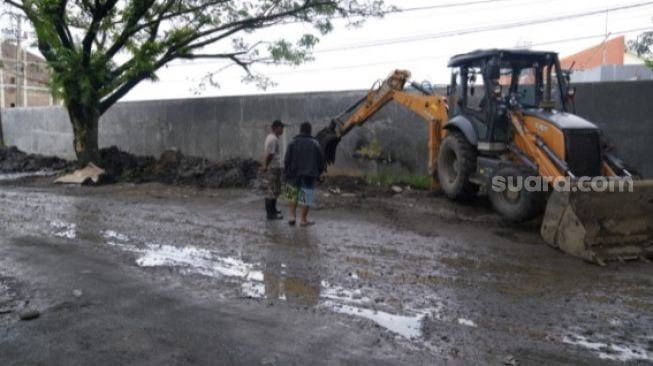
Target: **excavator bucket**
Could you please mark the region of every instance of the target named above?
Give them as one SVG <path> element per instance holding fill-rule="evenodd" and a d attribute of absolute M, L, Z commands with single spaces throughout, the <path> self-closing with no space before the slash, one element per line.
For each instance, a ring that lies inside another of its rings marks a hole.
<path fill-rule="evenodd" d="M 554 191 L 549 199 L 541 228 L 541 235 L 547 243 L 577 257 L 603 265 L 606 261 L 653 258 L 653 180 L 632 180 L 614 184 L 624 184 L 624 190 L 617 189 L 601 192 L 595 191 L 581 191 L 577 185 L 569 191 Z"/>
<path fill-rule="evenodd" d="M 332 121 L 329 126 L 326 127 L 318 132 L 315 137 L 318 141 L 322 149 L 326 165 L 335 163 L 336 152 L 338 143 L 340 142 L 340 138 L 336 135 L 336 125 L 334 121 Z"/>

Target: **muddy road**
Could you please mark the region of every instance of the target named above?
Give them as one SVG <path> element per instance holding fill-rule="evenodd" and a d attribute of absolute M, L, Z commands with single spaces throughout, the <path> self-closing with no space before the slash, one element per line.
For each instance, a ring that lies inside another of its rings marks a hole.
<path fill-rule="evenodd" d="M 308 228 L 290 227 L 284 222 L 264 222 L 261 198 L 252 190 L 199 190 L 154 184 L 89 187 L 55 187 L 45 183 L 47 178 L 0 181 L 0 365 L 526 365 L 572 365 L 649 364 L 653 357 L 653 264 L 640 262 L 610 265 L 603 268 L 576 260 L 544 245 L 534 224 L 517 227 L 505 226 L 482 204 L 472 207 L 457 206 L 424 192 L 379 195 L 319 193 L 320 205 L 312 214 L 318 224 Z M 40 317 L 28 321 L 18 320 L 27 310 L 37 310 Z"/>

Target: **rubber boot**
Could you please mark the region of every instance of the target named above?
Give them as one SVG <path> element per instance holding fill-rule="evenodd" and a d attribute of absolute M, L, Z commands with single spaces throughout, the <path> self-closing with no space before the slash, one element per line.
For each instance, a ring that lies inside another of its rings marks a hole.
<path fill-rule="evenodd" d="M 277 214 L 274 209 L 274 199 L 265 198 L 265 203 L 267 219 L 270 220 L 278 220 L 282 219 L 281 215 Z"/>
<path fill-rule="evenodd" d="M 273 211 L 278 215 L 282 217 L 284 216 L 280 215 L 283 213 L 277 208 L 277 198 L 273 199 L 273 203 L 272 208 L 273 206 Z"/>

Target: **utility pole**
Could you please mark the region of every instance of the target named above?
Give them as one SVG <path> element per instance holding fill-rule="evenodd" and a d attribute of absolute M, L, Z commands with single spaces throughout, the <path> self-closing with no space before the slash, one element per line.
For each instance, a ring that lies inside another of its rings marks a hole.
<path fill-rule="evenodd" d="M 14 60 L 10 60 L 14 62 L 13 72 L 6 70 L 14 74 L 14 81 L 15 91 L 14 106 L 17 107 L 26 106 L 26 91 L 28 90 L 26 82 L 26 52 L 23 48 L 23 38 L 27 36 L 23 32 L 25 16 L 24 15 L 9 11 L 4 11 L 2 14 L 10 17 L 11 21 L 11 26 L 2 29 L 2 33 L 6 34 L 14 41 L 15 49 Z M 2 80 L 3 88 L 4 86 L 4 80 Z"/>
<path fill-rule="evenodd" d="M 2 120 L 2 108 L 0 108 L 0 148 L 4 148 L 5 146 L 3 133 Z M 4 85 L 1 86 L 4 88 Z M 0 46 L 1 48 L 1 44 Z"/>
<path fill-rule="evenodd" d="M 16 107 L 20 107 L 22 103 L 21 104 L 21 100 L 24 78 L 24 67 L 21 56 L 22 40 L 22 15 L 16 15 L 15 18 L 17 22 L 16 33 L 16 43 L 15 66 L 16 84 L 16 88 L 15 103 Z"/>

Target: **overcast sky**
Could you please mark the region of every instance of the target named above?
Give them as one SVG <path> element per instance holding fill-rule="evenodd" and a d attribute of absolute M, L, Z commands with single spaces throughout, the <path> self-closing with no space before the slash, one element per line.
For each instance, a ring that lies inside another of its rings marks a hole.
<path fill-rule="evenodd" d="M 410 69 L 416 81 L 428 80 L 434 83 L 447 83 L 450 72 L 445 65 L 451 55 L 481 48 L 513 47 L 531 45 L 533 49 L 552 50 L 567 55 L 602 42 L 606 31 L 613 37 L 625 33 L 627 39 L 632 39 L 644 29 L 653 29 L 653 1 L 635 0 L 406 0 L 385 0 L 390 4 L 407 9 L 420 7 L 441 6 L 437 8 L 390 14 L 381 19 L 370 19 L 360 28 L 346 29 L 340 21 L 336 21 L 336 30 L 322 38 L 314 53 L 315 60 L 299 67 L 275 66 L 258 66 L 253 69 L 271 77 L 278 85 L 265 91 L 240 82 L 243 72 L 235 67 L 223 71 L 218 78 L 221 88 L 209 88 L 197 95 L 197 86 L 202 75 L 225 66 L 223 61 L 199 60 L 192 63 L 175 62 L 159 72 L 159 82 L 143 82 L 122 100 L 131 100 L 312 91 L 362 89 L 368 89 L 375 80 L 385 77 L 394 68 Z M 311 29 L 301 25 L 292 24 L 279 26 L 255 34 L 256 38 L 272 40 L 282 37 L 292 40 Z M 542 22 L 547 19 L 599 11 L 600 14 L 564 20 Z M 537 23 L 524 26 L 498 29 L 505 25 L 518 23 Z M 623 10 L 604 11 L 635 4 L 647 5 Z M 449 6 L 472 2 L 476 3 L 463 6 Z M 466 31 L 486 29 L 472 34 Z"/>

